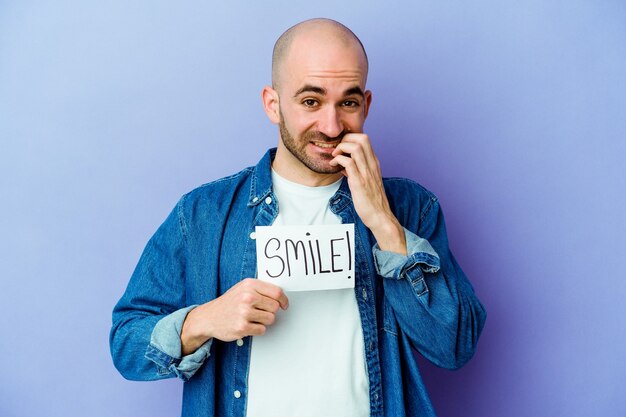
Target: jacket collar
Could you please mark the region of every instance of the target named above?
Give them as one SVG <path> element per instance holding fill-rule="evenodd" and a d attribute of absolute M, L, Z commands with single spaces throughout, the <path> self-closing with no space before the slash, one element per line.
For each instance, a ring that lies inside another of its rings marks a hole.
<path fill-rule="evenodd" d="M 260 203 L 272 192 L 271 165 L 276 153 L 276 148 L 270 148 L 265 154 L 259 162 L 253 169 L 248 204 L 249 207 L 258 205 Z"/>

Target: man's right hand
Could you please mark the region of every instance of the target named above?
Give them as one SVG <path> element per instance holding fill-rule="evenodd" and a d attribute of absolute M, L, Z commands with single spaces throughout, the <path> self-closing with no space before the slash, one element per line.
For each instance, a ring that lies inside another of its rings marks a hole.
<path fill-rule="evenodd" d="M 288 299 L 281 288 L 270 283 L 251 278 L 247 278 L 239 282 L 218 298 L 195 308 L 188 313 L 183 325 L 181 336 L 182 355 L 186 355 L 192 353 L 209 339 L 214 338 L 228 342 L 248 336 L 256 336 L 265 334 L 266 327 L 274 323 L 275 315 L 279 308 L 286 310 L 288 306 Z"/>

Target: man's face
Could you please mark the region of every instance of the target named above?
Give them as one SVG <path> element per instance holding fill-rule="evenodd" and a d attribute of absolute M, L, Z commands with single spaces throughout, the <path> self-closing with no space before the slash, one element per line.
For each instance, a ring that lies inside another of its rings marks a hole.
<path fill-rule="evenodd" d="M 362 131 L 372 93 L 365 91 L 366 68 L 364 59 L 358 47 L 347 47 L 343 45 L 322 45 L 319 41 L 310 45 L 293 45 L 284 65 L 278 88 L 279 100 L 279 130 L 281 139 L 277 156 L 283 166 L 287 166 L 291 170 L 305 175 L 326 174 L 335 174 L 341 171 L 343 167 L 329 165 L 329 161 L 333 159 L 332 152 L 346 133 L 358 133 Z"/>
<path fill-rule="evenodd" d="M 279 130 L 282 144 L 299 162 L 313 172 L 320 174 L 332 174 L 340 172 L 342 168 L 341 166 L 331 166 L 327 163 L 333 158 L 331 153 L 334 148 L 341 140 L 345 133 L 344 131 L 334 138 L 332 138 L 319 131 L 311 130 L 304 132 L 296 139 L 287 129 L 284 117 L 281 110 L 280 115 Z"/>

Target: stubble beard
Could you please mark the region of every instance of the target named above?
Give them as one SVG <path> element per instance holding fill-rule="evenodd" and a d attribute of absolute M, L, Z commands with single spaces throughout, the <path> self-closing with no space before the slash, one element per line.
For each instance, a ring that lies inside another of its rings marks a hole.
<path fill-rule="evenodd" d="M 340 165 L 332 166 L 327 163 L 334 158 L 329 154 L 320 154 L 315 158 L 306 153 L 306 147 L 311 141 L 320 142 L 335 142 L 337 138 L 331 138 L 318 131 L 305 132 L 301 137 L 297 139 L 292 136 L 286 127 L 284 120 L 281 113 L 279 124 L 279 130 L 282 142 L 287 150 L 306 167 L 315 173 L 324 174 L 335 174 L 339 172 L 344 168 Z M 345 133 L 342 132 L 338 137 L 339 139 L 343 138 Z"/>

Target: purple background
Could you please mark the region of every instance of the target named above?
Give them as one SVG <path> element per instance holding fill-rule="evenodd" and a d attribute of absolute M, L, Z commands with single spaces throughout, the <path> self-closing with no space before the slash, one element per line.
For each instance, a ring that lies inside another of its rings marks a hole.
<path fill-rule="evenodd" d="M 204 2 L 40 2 L 4 0 L 0 5 L 0 316 L 1 328 L 0 416 L 178 416 L 182 383 L 176 380 L 151 383 L 125 382 L 112 366 L 107 345 L 111 309 L 122 292 L 146 242 L 184 191 L 255 163 L 278 136 L 261 109 L 260 90 L 270 80 L 270 54 L 274 40 L 287 26 L 309 17 L 326 16 L 343 21 L 361 37 L 372 61 L 369 84 L 375 95 L 367 127 L 386 174 L 416 178 L 439 196 L 446 214 L 452 248 L 490 314 L 475 358 L 463 369 L 454 373 L 423 364 L 424 376 L 440 416 L 622 416 L 626 414 L 626 283 L 626 168 L 626 4 L 621 1 L 486 1 L 348 2 L 235 2 L 217 7 Z"/>

